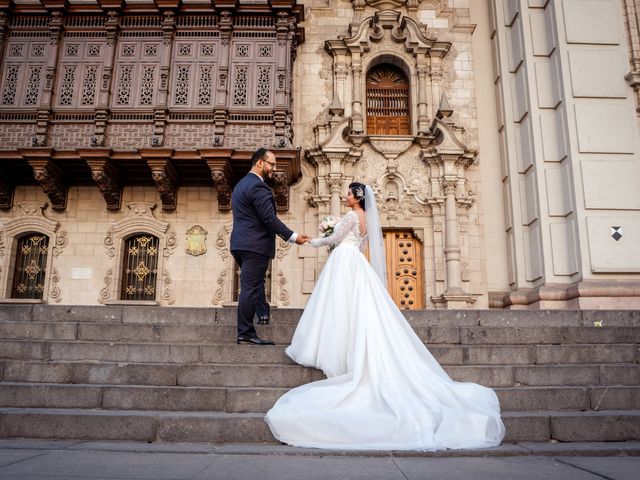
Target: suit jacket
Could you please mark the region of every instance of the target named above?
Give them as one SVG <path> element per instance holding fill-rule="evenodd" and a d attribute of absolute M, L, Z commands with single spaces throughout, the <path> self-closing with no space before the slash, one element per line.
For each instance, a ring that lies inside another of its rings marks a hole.
<path fill-rule="evenodd" d="M 274 258 L 275 254 L 275 235 L 277 234 L 285 240 L 289 239 L 293 233 L 277 216 L 274 197 L 270 187 L 255 174 L 249 173 L 235 186 L 232 196 L 233 227 L 230 240 L 230 251 L 236 251 L 243 250 L 257 253 Z"/>

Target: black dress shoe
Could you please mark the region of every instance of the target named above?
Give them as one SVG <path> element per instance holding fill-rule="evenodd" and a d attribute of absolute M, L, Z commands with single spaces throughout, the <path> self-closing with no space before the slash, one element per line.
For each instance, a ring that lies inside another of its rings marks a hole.
<path fill-rule="evenodd" d="M 249 343 L 257 345 L 274 345 L 274 341 L 266 339 L 260 339 L 258 336 L 240 335 L 237 338 L 237 344 L 240 344 L 242 342 Z"/>
<path fill-rule="evenodd" d="M 257 324 L 260 325 L 268 325 L 270 324 L 270 320 L 269 316 L 262 316 L 258 318 Z"/>

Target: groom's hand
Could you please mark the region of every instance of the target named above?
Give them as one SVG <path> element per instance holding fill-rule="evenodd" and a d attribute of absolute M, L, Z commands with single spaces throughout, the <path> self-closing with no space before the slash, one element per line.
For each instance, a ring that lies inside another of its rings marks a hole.
<path fill-rule="evenodd" d="M 296 244 L 301 245 L 309 241 L 310 239 L 310 237 L 306 235 L 302 234 L 299 234 L 296 240 Z"/>

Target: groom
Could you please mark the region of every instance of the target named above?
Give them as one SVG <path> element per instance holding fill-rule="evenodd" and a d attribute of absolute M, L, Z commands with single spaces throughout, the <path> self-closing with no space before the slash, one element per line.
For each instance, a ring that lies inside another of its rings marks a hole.
<path fill-rule="evenodd" d="M 241 269 L 240 280 L 240 295 L 238 301 L 237 324 L 237 343 L 245 342 L 260 345 L 272 345 L 273 341 L 259 338 L 254 327 L 253 320 L 257 306 L 263 309 L 268 307 L 265 297 L 265 288 L 264 281 L 269 262 L 275 255 L 275 234 L 292 243 L 303 244 L 310 239 L 304 235 L 299 235 L 291 230 L 277 217 L 274 198 L 270 187 L 265 183 L 265 179 L 271 179 L 276 168 L 276 157 L 272 152 L 260 147 L 252 156 L 252 169 L 235 187 L 232 194 L 233 227 L 230 240 L 230 251 Z"/>

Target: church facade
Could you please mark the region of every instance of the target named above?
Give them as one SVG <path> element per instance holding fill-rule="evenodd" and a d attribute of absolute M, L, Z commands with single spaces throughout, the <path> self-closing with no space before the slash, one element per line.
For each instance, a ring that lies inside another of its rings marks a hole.
<path fill-rule="evenodd" d="M 0 302 L 40 302 L 64 305 L 131 304 L 197 307 L 232 305 L 238 297 L 238 271 L 229 250 L 232 187 L 250 169 L 250 155 L 261 145 L 274 151 L 279 162 L 272 184 L 279 215 L 293 230 L 315 236 L 324 216 L 345 214 L 343 202 L 350 181 L 369 183 L 376 192 L 385 238 L 389 290 L 400 309 L 518 308 L 523 309 L 640 309 L 640 34 L 637 5 L 633 0 L 344 0 L 102 1 L 0 0 Z M 268 299 L 276 307 L 304 307 L 329 252 L 279 241 L 267 278 Z"/>

